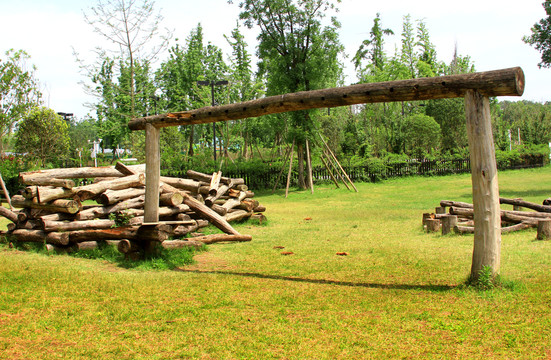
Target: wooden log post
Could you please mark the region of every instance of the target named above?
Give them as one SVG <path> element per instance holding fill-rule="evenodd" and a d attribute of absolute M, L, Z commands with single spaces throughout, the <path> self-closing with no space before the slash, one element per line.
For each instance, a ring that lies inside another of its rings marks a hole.
<path fill-rule="evenodd" d="M 540 240 L 547 240 L 551 239 L 551 219 L 540 219 L 537 224 L 537 239 Z"/>
<path fill-rule="evenodd" d="M 146 127 L 146 189 L 144 211 L 144 222 L 158 222 L 159 218 L 159 195 L 160 173 L 160 130 L 149 123 Z"/>
<path fill-rule="evenodd" d="M 427 227 L 426 231 L 430 233 L 431 232 L 436 232 L 440 230 L 441 224 L 441 220 L 439 219 L 428 219 L 426 221 L 426 225 Z"/>
<path fill-rule="evenodd" d="M 160 175 L 160 130 L 151 124 L 147 124 L 145 129 L 146 141 L 146 188 L 144 210 L 144 223 L 155 223 L 159 221 L 159 197 Z M 157 227 L 147 227 L 141 226 L 140 236 L 144 236 L 143 248 L 146 254 L 154 253 L 156 241 L 145 238 L 146 231 L 158 231 Z"/>
<path fill-rule="evenodd" d="M 457 225 L 458 221 L 458 217 L 455 215 L 447 215 L 441 219 L 442 225 L 442 235 L 445 235 L 453 231 L 454 227 Z"/>
<path fill-rule="evenodd" d="M 473 196 L 474 218 L 475 223 L 474 244 L 471 272 L 471 277 L 475 282 L 483 268 L 490 267 L 494 276 L 499 273 L 500 265 L 501 237 L 501 223 L 499 193 L 494 143 L 492 131 L 489 98 L 474 90 L 468 90 L 465 95 L 465 102 L 467 129 L 471 166 Z"/>

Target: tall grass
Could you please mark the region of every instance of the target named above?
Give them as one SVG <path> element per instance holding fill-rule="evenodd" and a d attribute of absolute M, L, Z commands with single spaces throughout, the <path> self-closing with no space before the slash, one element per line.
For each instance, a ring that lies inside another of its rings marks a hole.
<path fill-rule="evenodd" d="M 468 175 L 433 178 L 412 178 L 392 180 L 374 184 L 357 184 L 359 193 L 328 187 L 316 188 L 315 194 L 293 191 L 286 200 L 282 193 L 260 194 L 259 201 L 267 206 L 268 226 L 240 223 L 237 231 L 254 235 L 251 243 L 211 245 L 208 250 L 195 256 L 196 263 L 171 271 L 126 269 L 106 261 L 23 252 L 4 247 L 0 252 L 0 358 L 13 359 L 95 358 L 110 359 L 303 359 L 460 358 L 546 359 L 551 356 L 549 341 L 551 292 L 551 243 L 537 240 L 533 230 L 503 235 L 501 276 L 509 286 L 480 291 L 464 286 L 470 269 L 474 237 L 422 233 L 421 214 L 431 210 L 443 199 L 471 201 L 471 181 Z M 551 167 L 541 169 L 500 172 L 501 195 L 540 202 L 551 193 Z"/>

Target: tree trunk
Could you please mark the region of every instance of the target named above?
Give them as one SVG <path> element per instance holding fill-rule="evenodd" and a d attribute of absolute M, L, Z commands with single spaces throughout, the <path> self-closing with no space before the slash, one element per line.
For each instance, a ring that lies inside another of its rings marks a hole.
<path fill-rule="evenodd" d="M 178 192 L 174 193 L 169 193 L 161 194 L 159 198 L 159 204 L 163 206 L 167 206 L 171 207 L 178 206 L 183 203 L 183 196 Z"/>
<path fill-rule="evenodd" d="M 193 193 L 198 193 L 201 182 L 190 179 L 185 179 L 161 176 L 160 179 L 161 182 L 181 190 L 189 191 Z"/>
<path fill-rule="evenodd" d="M 211 206 L 219 197 L 225 194 L 228 190 L 229 189 L 227 185 L 222 185 L 217 189 L 217 193 L 213 196 L 212 195 L 208 197 L 205 199 L 205 203 L 207 206 Z"/>
<path fill-rule="evenodd" d="M 287 179 L 286 186 L 285 194 L 285 198 L 287 198 L 290 184 L 292 172 L 292 166 L 294 155 L 293 151 L 295 143 L 295 139 L 294 138 L 291 147 L 291 151 L 290 149 L 291 154 L 289 162 L 289 166 Z"/>
<path fill-rule="evenodd" d="M 68 189 L 57 187 L 44 187 L 38 186 L 40 187 L 36 187 L 36 195 L 38 202 L 42 203 L 46 203 L 54 200 L 72 198 L 76 193 L 76 188 Z M 26 191 L 26 198 L 32 198 L 33 192 L 32 186 L 31 189 L 27 188 L 30 191 Z"/>
<path fill-rule="evenodd" d="M 62 179 L 52 178 L 45 176 L 43 177 L 27 178 L 27 181 L 23 184 L 34 186 L 45 186 L 62 187 L 66 189 L 72 189 L 75 185 L 74 181 L 67 179 Z"/>
<path fill-rule="evenodd" d="M 55 245 L 68 245 L 70 238 L 68 233 L 56 232 L 50 232 L 48 233 L 42 230 L 17 229 L 8 235 L 16 239 L 16 241 L 21 242 L 26 242 L 47 243 Z"/>
<path fill-rule="evenodd" d="M 226 221 L 228 222 L 232 222 L 242 220 L 242 219 L 250 217 L 252 215 L 252 211 L 241 210 L 237 210 L 237 211 L 230 213 L 228 213 L 225 217 Z"/>
<path fill-rule="evenodd" d="M 209 195 L 214 196 L 217 194 L 219 185 L 220 185 L 220 181 L 222 176 L 222 172 L 220 171 L 213 173 L 212 177 L 210 182 L 209 191 L 208 190 Z"/>
<path fill-rule="evenodd" d="M 142 241 L 164 241 L 170 237 L 172 230 L 171 226 L 162 224 L 150 226 L 134 226 L 105 229 L 91 229 L 70 231 L 63 233 L 69 235 L 70 242 L 79 242 L 99 240 L 122 240 L 124 239 Z"/>
<path fill-rule="evenodd" d="M 144 171 L 140 171 L 137 169 L 126 165 L 121 162 L 117 162 L 114 168 L 124 176 L 128 176 L 135 175 L 141 172 L 143 172 L 146 170 L 144 169 L 143 168 Z"/>
<path fill-rule="evenodd" d="M 19 208 L 25 208 L 40 209 L 47 210 L 53 212 L 60 212 L 72 214 L 78 213 L 81 207 L 79 202 L 72 200 L 67 200 L 61 199 L 53 201 L 54 202 L 44 204 L 25 199 L 22 195 L 14 195 L 11 200 L 14 207 Z"/>
<path fill-rule="evenodd" d="M 252 240 L 252 236 L 248 235 L 239 235 L 217 234 L 208 235 L 197 237 L 193 237 L 189 240 L 200 242 L 206 244 L 210 244 L 220 242 L 246 242 Z"/>
<path fill-rule="evenodd" d="M 298 166 L 298 184 L 299 188 L 303 190 L 306 189 L 305 179 L 304 172 L 304 148 L 302 143 L 298 143 L 300 144 L 297 144 Z"/>
<path fill-rule="evenodd" d="M 105 207 L 95 207 L 80 211 L 76 216 L 76 220 L 90 220 L 92 219 L 106 217 L 110 214 L 129 209 L 143 208 L 145 200 L 145 196 L 140 196 L 140 197 L 120 202 L 111 206 Z"/>
<path fill-rule="evenodd" d="M 551 213 L 551 206 L 537 204 L 519 199 L 499 198 L 500 204 L 507 204 L 516 206 L 520 207 L 524 207 L 540 212 L 544 212 Z"/>
<path fill-rule="evenodd" d="M 246 197 L 246 192 L 241 191 L 239 194 L 240 195 L 236 198 L 231 197 L 221 206 L 227 210 L 228 210 L 232 209 L 240 205 L 241 201 L 245 199 Z"/>
<path fill-rule="evenodd" d="M 189 146 L 188 150 L 188 154 L 191 158 L 194 154 L 194 125 L 191 125 L 190 128 Z"/>
<path fill-rule="evenodd" d="M 0 205 L 0 216 L 2 216 L 15 223 L 16 222 L 18 221 L 18 217 L 17 213 L 10 210 Z"/>
<path fill-rule="evenodd" d="M 312 194 L 314 193 L 313 176 L 313 172 L 311 160 L 311 154 L 310 152 L 308 139 L 306 139 L 306 154 L 307 164 L 308 180 L 308 184 L 310 188 Z"/>
<path fill-rule="evenodd" d="M 442 200 L 440 203 L 440 206 L 443 207 L 450 207 L 469 208 L 473 209 L 473 205 L 469 203 L 453 201 L 446 200 Z"/>
<path fill-rule="evenodd" d="M 203 243 L 199 241 L 191 240 L 168 240 L 166 241 L 165 241 L 161 244 L 163 248 L 168 249 L 178 249 L 186 247 L 191 247 L 197 249 L 201 249 L 199 248 L 203 247 Z"/>
<path fill-rule="evenodd" d="M 195 199 L 188 195 L 184 195 L 184 204 L 188 205 L 191 209 L 204 218 L 209 220 L 212 224 L 224 232 L 235 235 L 240 235 L 226 220 L 211 209 L 206 206 Z"/>
<path fill-rule="evenodd" d="M 130 187 L 132 188 L 128 188 L 120 190 L 114 190 L 108 189 L 101 194 L 96 198 L 96 202 L 103 205 L 103 206 L 107 206 L 112 205 L 119 202 L 130 199 L 145 195 L 145 188 L 143 187 L 136 188 Z"/>
<path fill-rule="evenodd" d="M 45 231 L 49 232 L 56 231 L 60 232 L 65 231 L 70 231 L 92 229 L 108 229 L 112 228 L 116 226 L 115 220 L 99 219 L 95 220 L 79 221 L 72 221 L 68 222 L 60 221 L 56 221 L 42 220 L 42 226 Z"/>
<path fill-rule="evenodd" d="M 139 174 L 137 175 L 127 176 L 122 178 L 93 184 L 79 187 L 73 189 L 81 201 L 94 198 L 108 189 L 113 190 L 117 190 L 145 185 L 145 174 Z"/>
<path fill-rule="evenodd" d="M 109 177 L 120 177 L 125 176 L 113 167 L 82 167 L 78 168 L 64 168 L 58 169 L 40 170 L 20 173 L 19 177 L 21 183 L 28 185 L 41 185 L 45 179 L 79 179 L 86 178 Z M 145 165 L 143 164 L 130 166 L 128 167 L 140 173 L 145 173 Z"/>

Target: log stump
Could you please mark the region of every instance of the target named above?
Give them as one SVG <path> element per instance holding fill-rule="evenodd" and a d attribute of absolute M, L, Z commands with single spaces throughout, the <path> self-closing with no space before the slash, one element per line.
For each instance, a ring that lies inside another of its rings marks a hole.
<path fill-rule="evenodd" d="M 540 240 L 547 240 L 551 239 L 551 219 L 541 219 L 538 221 L 537 230 L 537 239 Z"/>
<path fill-rule="evenodd" d="M 444 207 L 436 207 L 435 210 L 435 214 L 446 214 L 446 208 Z"/>
<path fill-rule="evenodd" d="M 435 232 L 439 231 L 441 226 L 441 222 L 440 219 L 428 219 L 426 220 L 427 232 Z"/>
<path fill-rule="evenodd" d="M 442 235 L 445 235 L 451 232 L 457 224 L 458 223 L 458 219 L 457 215 L 447 215 L 441 219 L 442 225 Z"/>

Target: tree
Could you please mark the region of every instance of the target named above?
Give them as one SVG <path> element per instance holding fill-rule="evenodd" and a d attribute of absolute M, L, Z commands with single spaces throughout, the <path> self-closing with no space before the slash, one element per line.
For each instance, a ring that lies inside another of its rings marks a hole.
<path fill-rule="evenodd" d="M 373 26 L 370 32 L 370 38 L 363 41 L 356 53 L 353 59 L 355 69 L 362 69 L 362 60 L 368 59 L 374 69 L 382 70 L 386 57 L 384 51 L 384 35 L 394 35 L 394 32 L 390 29 L 382 29 L 380 23 L 381 21 L 379 12 L 374 20 Z"/>
<path fill-rule="evenodd" d="M 92 26 L 96 32 L 115 45 L 117 49 L 110 52 L 118 55 L 114 57 L 120 57 L 124 64 L 128 64 L 129 75 L 130 116 L 135 117 L 136 90 L 135 85 L 135 66 L 137 60 L 141 60 L 143 64 L 151 62 L 160 51 L 165 49 L 171 36 L 171 32 L 167 30 L 161 35 L 159 28 L 163 18 L 159 13 L 154 13 L 154 0 L 114 0 L 97 0 L 97 5 L 90 8 L 88 13 L 84 14 L 86 22 Z M 99 48 L 98 51 L 101 55 L 106 50 Z"/>
<path fill-rule="evenodd" d="M 68 153 L 70 140 L 68 134 L 68 125 L 66 121 L 52 110 L 44 107 L 34 108 L 20 123 L 16 135 L 16 148 L 18 152 L 27 153 L 28 158 L 38 160 L 43 168 L 49 162 L 57 161 Z"/>
<path fill-rule="evenodd" d="M 239 23 L 236 28 L 232 30 L 231 37 L 225 36 L 226 40 L 232 48 L 232 54 L 230 60 L 232 65 L 230 69 L 230 103 L 242 102 L 254 99 L 260 95 L 262 84 L 255 79 L 251 67 L 251 56 L 247 50 L 247 45 L 244 37 L 240 30 Z M 262 122 L 256 121 L 252 124 L 250 119 L 243 119 L 238 122 L 238 130 L 242 139 L 241 154 L 246 160 L 248 157 L 248 148 L 251 138 L 251 127 L 257 126 Z M 229 136 L 229 129 L 226 125 L 226 135 Z M 228 138 L 226 142 L 230 142 Z"/>
<path fill-rule="evenodd" d="M 532 34 L 529 36 L 524 36 L 522 41 L 532 46 L 541 53 L 541 62 L 537 65 L 540 67 L 551 68 L 551 0 L 547 0 L 542 4 L 548 17 L 542 19 L 531 28 Z"/>
<path fill-rule="evenodd" d="M 161 92 L 161 99 L 165 105 L 165 110 L 171 112 L 188 110 L 201 107 L 211 103 L 205 102 L 200 94 L 200 90 L 196 84 L 197 80 L 205 79 L 205 72 L 204 63 L 206 55 L 206 49 L 203 43 L 203 32 L 201 24 L 198 24 L 196 28 L 191 31 L 186 41 L 185 48 L 177 44 L 169 49 L 169 59 L 161 64 L 160 68 L 156 73 L 156 82 Z M 195 135 L 195 126 L 191 125 L 187 127 L 189 138 L 189 143 L 188 154 L 192 157 L 194 153 Z"/>
<path fill-rule="evenodd" d="M 10 134 L 16 125 L 27 113 L 31 108 L 38 105 L 40 101 L 41 94 L 38 88 L 38 83 L 34 76 L 35 67 L 33 66 L 28 70 L 26 66 L 26 61 L 30 58 L 28 54 L 22 50 L 14 51 L 13 49 L 6 51 L 4 59 L 0 59 L 0 154 L 4 151 L 3 143 L 4 137 Z"/>
<path fill-rule="evenodd" d="M 432 77 L 438 75 L 439 68 L 436 55 L 436 51 L 433 44 L 431 43 L 429 34 L 428 30 L 423 20 L 418 21 L 417 34 L 417 41 L 416 45 L 419 49 L 417 64 L 418 73 L 419 77 Z"/>
<path fill-rule="evenodd" d="M 154 96 L 155 88 L 152 82 L 148 62 L 135 61 L 133 72 L 128 64 L 121 60 L 117 65 L 114 59 L 105 58 L 97 73 L 92 77 L 92 81 L 96 86 L 94 90 L 96 94 L 100 95 L 95 107 L 97 116 L 97 135 L 104 140 L 101 147 L 115 149 L 120 146 L 126 148 L 133 143 L 128 141 L 130 131 L 127 125 L 132 112 L 132 103 L 130 93 L 132 72 L 137 80 L 135 87 L 135 98 L 139 100 L 134 105 L 134 115 L 145 116 L 150 115 L 155 112 Z"/>
<path fill-rule="evenodd" d="M 407 128 L 406 146 L 410 155 L 414 155 L 418 158 L 422 158 L 427 154 L 429 154 L 439 147 L 440 143 L 440 125 L 432 117 L 422 114 L 415 114 L 406 118 Z"/>
<path fill-rule="evenodd" d="M 400 59 L 402 64 L 403 64 L 408 68 L 409 72 L 409 78 L 413 79 L 417 77 L 415 69 L 416 69 L 416 64 L 415 39 L 414 30 L 410 15 L 404 16 L 401 44 L 402 43 L 401 51 L 401 55 Z"/>
<path fill-rule="evenodd" d="M 342 67 L 337 58 L 343 49 L 338 37 L 337 31 L 340 26 L 335 17 L 331 18 L 330 25 L 322 26 L 325 14 L 335 7 L 332 0 L 242 0 L 239 5 L 241 9 L 240 18 L 250 29 L 256 24 L 260 29 L 257 53 L 260 60 L 259 68 L 260 74 L 266 74 L 267 96 L 336 86 L 341 74 Z M 292 112 L 287 116 L 277 117 L 281 119 L 290 119 L 288 135 L 296 140 L 299 160 L 299 187 L 305 187 L 304 174 L 304 144 L 315 128 L 309 111 Z"/>

